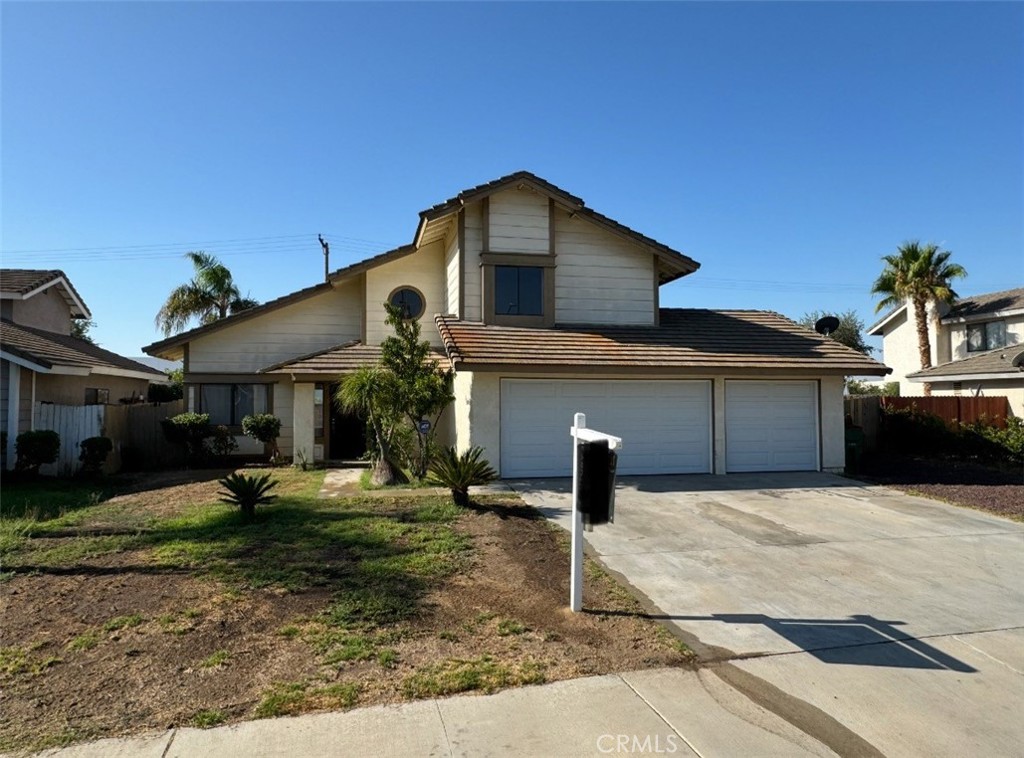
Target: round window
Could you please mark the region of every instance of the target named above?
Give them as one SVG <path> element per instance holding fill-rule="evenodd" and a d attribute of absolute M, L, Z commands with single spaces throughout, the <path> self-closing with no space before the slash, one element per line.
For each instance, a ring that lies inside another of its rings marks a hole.
<path fill-rule="evenodd" d="M 389 303 L 401 309 L 404 318 L 409 319 L 417 319 L 423 314 L 425 305 L 424 298 L 420 292 L 410 287 L 401 287 L 393 292 L 389 298 Z"/>

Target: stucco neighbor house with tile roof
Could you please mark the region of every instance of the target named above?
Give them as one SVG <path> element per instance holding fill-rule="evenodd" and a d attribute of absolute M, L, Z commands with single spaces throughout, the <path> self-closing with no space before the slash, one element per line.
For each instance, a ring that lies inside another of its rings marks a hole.
<path fill-rule="evenodd" d="M 118 403 L 121 398 L 145 397 L 150 383 L 167 381 L 165 375 L 149 367 L 70 335 L 72 318 L 90 319 L 90 311 L 66 275 L 60 270 L 1 269 L 0 274 L 0 428 L 7 432 L 7 446 L 2 452 L 5 467 L 13 467 L 15 460 L 14 447 L 18 434 L 35 428 L 35 408 L 37 403 L 76 405 Z"/>
<path fill-rule="evenodd" d="M 397 302 L 422 321 L 423 330 L 444 366 L 453 369 L 455 401 L 442 418 L 439 436 L 463 450 L 478 444 L 503 477 L 568 475 L 571 465 L 568 430 L 575 412 L 586 412 L 589 424 L 625 438 L 619 472 L 633 474 L 839 469 L 844 465 L 843 376 L 885 374 L 886 366 L 771 312 L 660 308 L 659 287 L 699 270 L 697 261 L 586 206 L 583 200 L 531 173 L 519 172 L 467 190 L 421 212 L 412 243 L 330 273 L 326 281 L 209 325 L 171 337 L 144 348 L 151 355 L 184 361 L 188 403 L 194 410 L 211 412 L 219 423 L 237 424 L 244 413 L 266 409 L 283 419 L 282 452 L 314 459 L 342 459 L 361 451 L 363 429 L 329 403 L 332 386 L 342 374 L 377 358 L 380 341 L 388 335 L 383 302 Z"/>
<path fill-rule="evenodd" d="M 924 382 L 931 384 L 933 395 L 968 395 L 1007 396 L 1013 415 L 1024 416 L 1024 355 L 1024 287 L 960 298 L 951 306 L 941 305 L 939 311 L 929 308 L 929 332 L 932 367 L 921 371 L 913 309 L 903 305 L 886 314 L 868 329 L 868 333 L 883 338 L 883 361 L 893 369 L 892 380 L 899 381 L 901 395 L 921 395 Z"/>

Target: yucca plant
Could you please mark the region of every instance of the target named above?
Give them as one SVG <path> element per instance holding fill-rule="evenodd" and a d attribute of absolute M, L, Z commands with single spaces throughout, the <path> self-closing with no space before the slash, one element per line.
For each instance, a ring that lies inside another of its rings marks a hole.
<path fill-rule="evenodd" d="M 217 481 L 227 490 L 217 493 L 223 496 L 221 502 L 239 506 L 245 518 L 251 521 L 255 516 L 255 509 L 257 505 L 269 503 L 276 499 L 276 495 L 268 495 L 269 490 L 278 485 L 278 480 L 271 480 L 271 473 L 260 475 L 245 475 L 235 472 Z"/>
<path fill-rule="evenodd" d="M 488 484 L 499 477 L 487 460 L 481 460 L 483 449 L 477 446 L 469 449 L 460 455 L 456 453 L 454 446 L 445 448 L 431 465 L 428 477 L 428 483 L 448 487 L 451 491 L 453 500 L 456 505 L 464 507 L 469 506 L 469 486 Z"/>

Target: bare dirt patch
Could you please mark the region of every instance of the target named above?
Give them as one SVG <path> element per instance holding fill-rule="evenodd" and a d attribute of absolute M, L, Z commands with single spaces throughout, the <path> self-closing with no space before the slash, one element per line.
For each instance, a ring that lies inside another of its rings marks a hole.
<path fill-rule="evenodd" d="M 994 466 L 951 458 L 934 458 L 886 455 L 873 457 L 865 461 L 864 471 L 855 475 L 860 479 L 893 487 L 912 494 L 920 494 L 954 504 L 979 509 L 1024 522 L 1024 472 L 1019 468 Z"/>
<path fill-rule="evenodd" d="M 665 629 L 646 617 L 626 591 L 590 564 L 584 602 L 589 613 L 573 614 L 566 609 L 569 566 L 567 537 L 512 496 L 486 499 L 484 508 L 455 513 L 442 497 L 341 501 L 289 500 L 267 511 L 264 538 L 237 542 L 231 523 L 214 524 L 226 547 L 218 554 L 210 552 L 205 524 L 174 527 L 172 548 L 203 547 L 202 562 L 173 563 L 175 552 L 144 542 L 162 535 L 159 521 L 144 540 L 127 541 L 114 553 L 70 551 L 64 563 L 43 554 L 26 573 L 17 569 L 0 586 L 0 680 L 0 749 L 28 749 L 183 725 L 209 726 L 252 718 L 373 704 L 466 691 L 488 692 L 505 687 L 646 667 L 690 664 L 693 658 Z M 119 520 L 108 515 L 126 508 L 172 516 L 211 496 L 215 481 L 165 486 L 155 498 L 129 495 L 101 505 L 79 527 Z M 258 564 L 293 559 L 307 581 L 297 584 L 292 573 L 281 583 L 251 584 Z M 81 536 L 38 536 L 29 541 L 68 546 Z M 287 516 L 290 530 L 275 543 L 271 528 Z M 216 574 L 203 570 L 210 557 L 228 567 Z M 352 525 L 365 518 L 368 526 L 361 532 Z M 410 594 L 403 580 L 419 588 Z"/>

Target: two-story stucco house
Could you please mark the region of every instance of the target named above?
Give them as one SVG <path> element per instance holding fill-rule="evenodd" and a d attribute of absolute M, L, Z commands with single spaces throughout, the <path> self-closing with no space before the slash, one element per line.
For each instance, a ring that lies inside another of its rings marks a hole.
<path fill-rule="evenodd" d="M 1024 416 L 1024 371 L 1014 362 L 1024 349 L 1024 287 L 958 299 L 952 306 L 941 305 L 937 313 L 930 307 L 928 321 L 932 368 L 921 370 L 913 308 L 904 305 L 892 310 L 871 327 L 867 333 L 883 338 L 883 361 L 893 369 L 892 379 L 900 382 L 900 395 L 920 395 L 925 382 L 931 384 L 933 395 L 972 395 L 1007 396 L 1014 415 Z"/>
<path fill-rule="evenodd" d="M 334 272 L 324 282 L 144 348 L 150 355 L 184 360 L 188 402 L 193 409 L 211 413 L 216 423 L 238 424 L 245 413 L 267 410 L 283 419 L 281 451 L 310 459 L 340 459 L 361 451 L 362 433 L 357 420 L 346 417 L 329 403 L 333 385 L 343 373 L 377 357 L 381 340 L 388 335 L 383 302 L 399 303 L 423 323 L 423 333 L 454 373 L 455 402 L 442 419 L 441 437 L 461 449 L 479 445 L 504 477 L 566 475 L 571 467 L 569 428 L 575 411 L 588 413 L 588 424 L 625 438 L 618 470 L 627 474 L 838 469 L 844 465 L 843 380 L 849 374 L 885 375 L 883 365 L 773 313 L 741 310 L 664 309 L 659 307 L 659 288 L 698 270 L 698 262 L 587 207 L 583 200 L 532 174 L 519 172 L 465 191 L 422 212 L 412 243 Z"/>
<path fill-rule="evenodd" d="M 118 404 L 121 399 L 145 397 L 150 383 L 167 381 L 163 373 L 70 335 L 72 319 L 89 319 L 90 311 L 66 275 L 60 270 L 2 269 L 0 273 L 0 427 L 7 432 L 7 446 L 3 452 L 5 463 L 10 468 L 15 463 L 14 450 L 17 434 L 35 428 L 34 409 L 37 403 L 72 405 Z"/>

